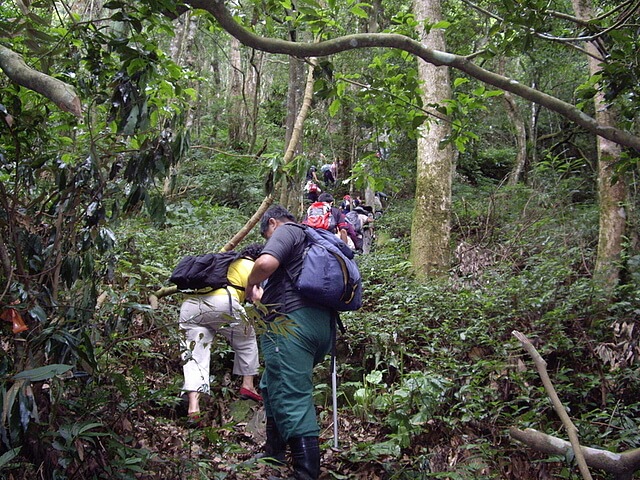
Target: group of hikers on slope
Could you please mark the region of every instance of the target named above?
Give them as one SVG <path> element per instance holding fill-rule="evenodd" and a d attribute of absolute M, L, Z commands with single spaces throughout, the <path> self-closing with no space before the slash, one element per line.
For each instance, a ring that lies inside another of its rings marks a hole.
<path fill-rule="evenodd" d="M 305 232 L 296 223 L 296 218 L 284 207 L 278 205 L 270 207 L 260 220 L 260 233 L 266 244 L 253 244 L 242 250 L 242 256 L 231 263 L 228 272 L 229 286 L 210 292 L 189 294 L 183 302 L 180 311 L 180 327 L 184 334 L 182 350 L 184 382 L 182 390 L 189 420 L 195 425 L 203 420 L 200 410 L 200 395 L 210 393 L 210 356 L 213 337 L 218 332 L 228 340 L 234 351 L 233 373 L 243 378 L 238 396 L 263 403 L 266 416 L 266 442 L 263 452 L 256 457 L 274 465 L 285 466 L 287 461 L 286 453 L 289 448 L 293 472 L 292 480 L 313 480 L 319 477 L 321 456 L 319 438 L 320 431 L 313 399 L 313 369 L 330 351 L 335 325 L 334 311 L 313 302 L 299 293 L 292 282 L 301 271 L 306 242 Z M 244 301 L 260 303 L 268 308 L 263 318 L 267 326 L 258 339 L 264 366 L 258 391 L 253 384 L 258 372 L 258 342 L 254 329 L 244 319 Z M 272 328 L 273 320 L 284 316 L 293 322 L 292 331 L 284 334 L 277 328 Z"/>
<path fill-rule="evenodd" d="M 191 426 L 202 426 L 204 418 L 200 411 L 200 394 L 210 394 L 210 356 L 214 335 L 218 333 L 224 336 L 234 350 L 233 374 L 243 377 L 238 393 L 241 398 L 263 403 L 266 416 L 266 442 L 263 452 L 256 457 L 275 465 L 286 465 L 286 450 L 290 451 L 294 480 L 316 480 L 320 473 L 320 459 L 319 428 L 313 398 L 313 368 L 330 352 L 335 326 L 335 311 L 313 302 L 299 293 L 292 282 L 301 272 L 306 245 L 305 232 L 296 225 L 296 217 L 283 206 L 274 205 L 264 213 L 260 221 L 260 233 L 266 244 L 252 244 L 242 249 L 240 258 L 231 263 L 227 275 L 229 286 L 212 291 L 197 292 L 187 295 L 180 308 L 180 327 L 183 332 L 182 354 L 184 381 L 182 392 Z M 325 204 L 334 220 L 332 224 L 333 233 L 356 251 L 362 250 L 362 231 L 364 226 L 372 221 L 372 211 L 359 203 L 359 197 L 344 196 L 339 207 L 335 206 L 333 195 L 323 191 L 316 200 Z M 244 302 L 259 302 L 268 308 L 263 318 L 267 327 L 257 340 L 255 330 L 245 320 Z M 283 316 L 293 321 L 293 331 L 286 334 L 271 328 L 273 320 Z M 259 370 L 259 350 L 263 356 L 264 368 L 257 390 L 254 383 Z M 310 224 L 311 203 L 302 223 Z M 347 218 L 359 216 L 358 228 Z M 313 178 L 316 172 L 309 169 Z"/>
<path fill-rule="evenodd" d="M 307 206 L 313 206 L 320 202 L 329 205 L 334 218 L 329 229 L 336 234 L 353 250 L 357 252 L 364 252 L 364 242 L 365 232 L 371 228 L 376 214 L 382 214 L 382 204 L 381 199 L 387 196 L 379 192 L 375 194 L 373 207 L 365 204 L 358 195 L 344 194 L 338 208 L 335 204 L 334 196 L 328 190 L 334 190 L 337 185 L 337 163 L 334 159 L 332 164 L 324 163 L 320 169 L 323 176 L 322 182 L 318 178 L 317 166 L 311 165 L 307 171 L 303 190 L 306 196 Z M 321 190 L 320 183 L 322 184 L 326 191 Z"/>

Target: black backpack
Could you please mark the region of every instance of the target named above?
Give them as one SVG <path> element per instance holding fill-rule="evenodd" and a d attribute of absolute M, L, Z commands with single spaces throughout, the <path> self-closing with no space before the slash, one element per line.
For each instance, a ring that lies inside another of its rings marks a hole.
<path fill-rule="evenodd" d="M 211 289 L 211 291 L 228 286 L 244 291 L 243 287 L 229 284 L 227 277 L 229 267 L 232 262 L 241 257 L 239 252 L 231 251 L 226 252 L 212 253 L 196 256 L 186 256 L 181 259 L 168 280 L 175 284 L 180 291 Z"/>

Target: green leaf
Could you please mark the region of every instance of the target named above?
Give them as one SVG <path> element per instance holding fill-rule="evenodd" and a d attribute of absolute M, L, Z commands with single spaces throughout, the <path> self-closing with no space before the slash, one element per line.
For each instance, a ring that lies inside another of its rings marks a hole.
<path fill-rule="evenodd" d="M 473 94 L 477 96 L 481 96 L 483 95 L 485 91 L 485 87 L 483 86 L 481 86 L 473 90 Z"/>
<path fill-rule="evenodd" d="M 47 315 L 43 308 L 39 306 L 36 306 L 29 310 L 29 314 L 30 314 L 32 318 L 36 319 L 42 323 L 46 321 L 47 319 Z"/>
<path fill-rule="evenodd" d="M 448 28 L 451 24 L 450 22 L 443 20 L 432 25 L 432 29 L 444 29 Z"/>
<path fill-rule="evenodd" d="M 329 107 L 329 114 L 332 118 L 333 117 L 337 114 L 341 106 L 341 101 L 338 99 L 334 99 L 330 106 Z"/>
<path fill-rule="evenodd" d="M 366 11 L 358 5 L 356 5 L 350 9 L 350 12 L 355 15 L 361 18 L 368 18 L 368 15 Z"/>
<path fill-rule="evenodd" d="M 15 448 L 10 450 L 6 452 L 1 456 L 0 457 L 0 468 L 4 467 L 6 465 L 10 462 L 15 458 L 17 457 L 21 449 L 21 447 L 17 447 Z"/>
<path fill-rule="evenodd" d="M 378 370 L 375 370 L 368 374 L 367 374 L 365 378 L 367 382 L 374 384 L 380 384 L 382 381 L 383 377 L 382 372 Z"/>
<path fill-rule="evenodd" d="M 19 380 L 21 379 L 33 382 L 42 381 L 64 373 L 70 370 L 73 366 L 62 364 L 54 364 L 23 371 L 13 376 L 13 380 Z"/>

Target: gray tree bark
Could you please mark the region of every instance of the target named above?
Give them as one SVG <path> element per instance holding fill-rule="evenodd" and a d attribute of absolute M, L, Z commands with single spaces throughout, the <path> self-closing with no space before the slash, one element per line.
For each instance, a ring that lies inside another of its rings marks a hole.
<path fill-rule="evenodd" d="M 300 109 L 303 102 L 306 84 L 305 73 L 305 64 L 303 60 L 293 57 L 289 57 L 289 83 L 287 95 L 287 109 L 285 139 L 285 144 L 292 153 L 292 159 L 301 154 L 303 150 L 303 132 L 302 130 L 293 138 L 296 121 Z M 302 209 L 297 200 L 302 193 L 302 186 L 295 184 L 286 185 L 280 184 L 280 203 L 285 206 L 293 212 L 300 213 Z"/>
<path fill-rule="evenodd" d="M 411 240 L 411 261 L 419 277 L 443 274 L 450 268 L 450 246 L 451 188 L 454 165 L 454 154 L 451 144 L 442 147 L 441 142 L 450 135 L 450 123 L 433 118 L 429 123 L 425 123 L 420 129 L 417 142 L 417 176 Z M 423 87 L 422 97 L 424 105 L 438 104 L 452 95 L 448 67 L 438 66 L 419 60 L 419 74 Z M 415 0 L 414 11 L 418 25 L 424 22 L 435 23 L 442 19 L 440 0 Z M 430 48 L 444 51 L 446 47 L 444 32 L 440 29 L 433 29 L 428 34 L 423 31 L 419 32 L 421 43 Z"/>
<path fill-rule="evenodd" d="M 82 108 L 80 99 L 75 91 L 73 87 L 57 79 L 36 70 L 28 66 L 20 55 L 4 46 L 0 45 L 0 68 L 11 80 L 20 85 L 43 95 L 51 100 L 61 109 L 71 113 L 78 117 L 82 117 Z"/>
<path fill-rule="evenodd" d="M 612 293 L 619 280 L 620 264 L 623 240 L 625 234 L 626 220 L 627 186 L 624 179 L 621 175 L 614 183 L 614 166 L 620 159 L 622 151 L 620 145 L 609 139 L 597 137 L 598 165 L 598 194 L 600 211 L 599 218 L 599 234 L 596 265 L 594 276 L 604 287 L 606 291 Z M 602 92 L 598 92 L 594 98 L 595 118 L 600 125 L 610 128 L 615 128 L 617 121 L 617 114 L 607 103 Z M 600 65 L 604 60 L 593 42 L 587 42 L 584 47 L 588 55 L 589 74 L 593 75 L 598 74 L 601 69 Z M 587 21 L 594 17 L 593 12 L 593 7 L 590 0 L 572 0 L 573 7 L 576 15 L 579 19 Z"/>
<path fill-rule="evenodd" d="M 230 46 L 229 57 L 230 68 L 229 72 L 227 105 L 227 115 L 228 137 L 229 141 L 232 145 L 237 144 L 244 139 L 243 110 L 243 69 L 240 49 L 241 45 L 237 39 L 232 38 Z"/>
<path fill-rule="evenodd" d="M 524 173 L 527 159 L 527 133 L 526 124 L 523 116 L 513 95 L 509 92 L 504 92 L 502 97 L 504 102 L 507 114 L 513 125 L 515 131 L 516 157 L 508 178 L 508 185 L 512 186 L 517 184 Z M 498 73 L 504 75 L 506 70 L 505 65 L 506 60 L 504 57 L 499 60 L 498 69 Z"/>

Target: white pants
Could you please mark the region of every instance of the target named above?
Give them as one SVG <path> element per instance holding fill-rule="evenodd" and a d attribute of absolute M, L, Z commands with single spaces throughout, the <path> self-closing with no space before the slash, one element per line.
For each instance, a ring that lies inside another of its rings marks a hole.
<path fill-rule="evenodd" d="M 195 391 L 210 394 L 210 356 L 211 344 L 216 333 L 223 335 L 231 345 L 234 351 L 234 360 L 233 373 L 241 376 L 254 375 L 258 374 L 258 350 L 254 328 L 243 320 L 242 314 L 244 310 L 235 297 L 227 295 L 202 295 L 186 299 L 181 306 L 180 315 L 180 327 L 184 332 L 182 348 L 182 353 L 184 380 L 183 391 Z M 230 315 L 230 306 L 234 315 Z"/>

